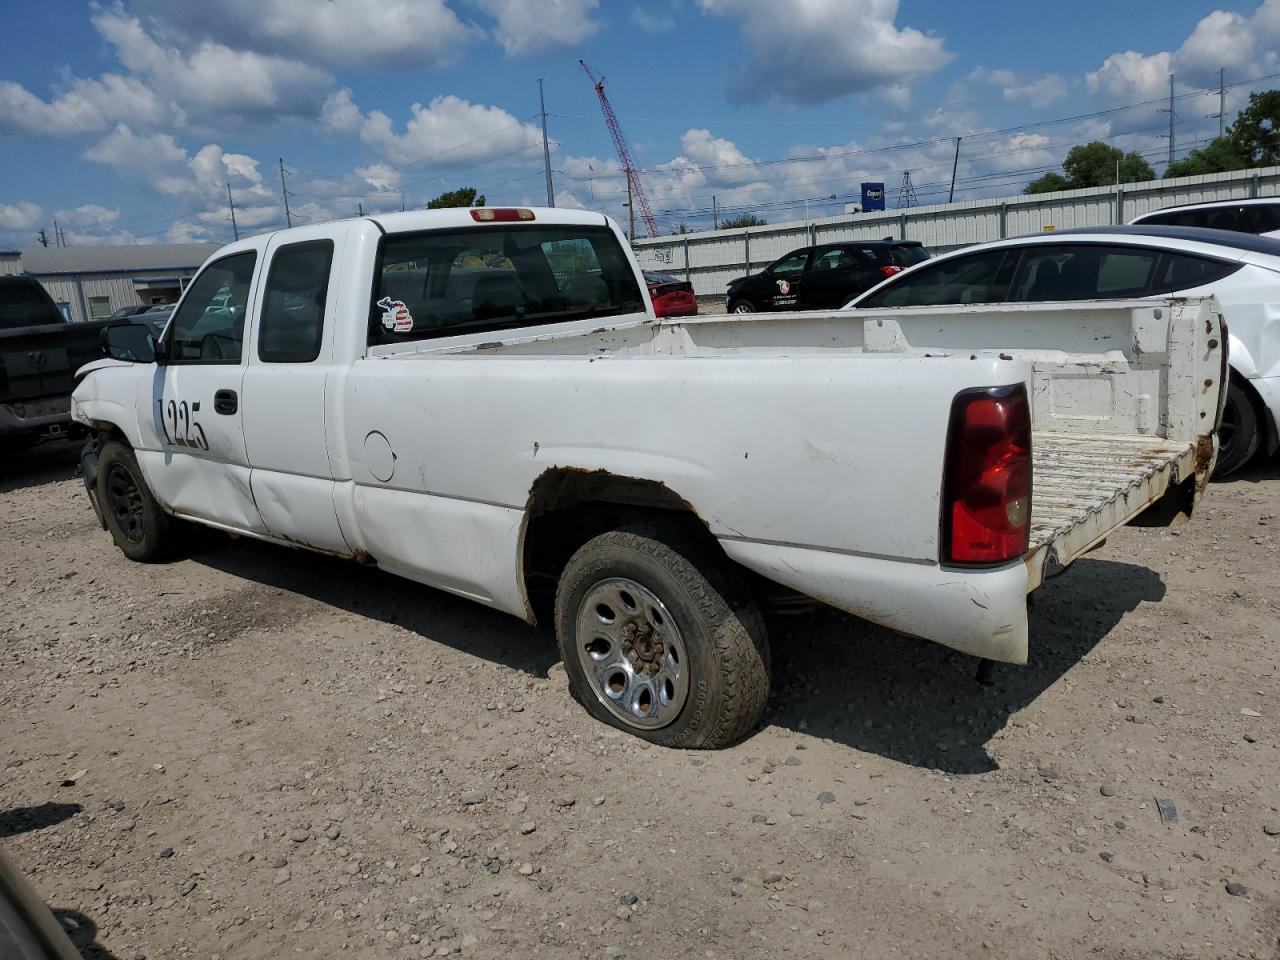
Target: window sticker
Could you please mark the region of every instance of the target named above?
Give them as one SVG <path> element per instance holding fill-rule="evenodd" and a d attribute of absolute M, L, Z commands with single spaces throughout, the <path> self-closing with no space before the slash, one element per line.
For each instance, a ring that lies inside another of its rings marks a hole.
<path fill-rule="evenodd" d="M 399 333 L 411 332 L 414 328 L 413 318 L 403 301 L 394 300 L 389 297 L 384 297 L 375 304 L 383 309 L 382 324 L 385 329 Z"/>

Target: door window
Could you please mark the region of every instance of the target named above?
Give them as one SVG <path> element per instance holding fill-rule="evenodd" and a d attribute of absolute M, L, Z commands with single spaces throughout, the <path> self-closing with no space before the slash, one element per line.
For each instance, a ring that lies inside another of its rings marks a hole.
<path fill-rule="evenodd" d="M 1137 248 L 1090 245 L 1037 245 L 1026 250 L 1013 284 L 1012 301 L 1022 302 L 1069 301 L 1091 299 L 1107 299 L 1144 295 L 1149 289 L 1159 252 Z"/>
<path fill-rule="evenodd" d="M 169 363 L 174 364 L 231 364 L 240 362 L 245 314 L 256 257 L 255 250 L 224 257 L 205 268 L 189 287 L 185 298 L 169 324 Z"/>
<path fill-rule="evenodd" d="M 319 355 L 323 331 L 323 319 L 334 246 L 331 240 L 319 240 L 282 246 L 274 255 L 265 286 L 257 356 L 264 362 L 305 363 L 314 361 Z"/>
<path fill-rule="evenodd" d="M 1259 234 L 1271 232 L 1280 231 L 1280 204 L 1257 204 L 1249 206 L 1248 210 L 1251 232 Z"/>
<path fill-rule="evenodd" d="M 791 254 L 776 262 L 769 270 L 769 276 L 776 278 L 785 278 L 803 273 L 809 258 L 809 250 L 803 250 Z"/>
<path fill-rule="evenodd" d="M 942 261 L 890 280 L 880 287 L 876 293 L 858 305 L 863 308 L 1001 302 L 1007 290 L 1007 278 L 1017 255 L 1006 257 L 1006 250 L 998 249 Z"/>
<path fill-rule="evenodd" d="M 850 250 L 843 248 L 833 248 L 824 251 L 815 258 L 811 268 L 811 272 L 826 270 L 847 270 L 855 268 L 858 264 L 855 254 Z"/>

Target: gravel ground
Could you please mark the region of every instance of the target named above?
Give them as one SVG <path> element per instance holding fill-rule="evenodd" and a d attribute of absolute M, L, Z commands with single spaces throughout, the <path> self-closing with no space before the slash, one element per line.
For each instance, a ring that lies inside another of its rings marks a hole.
<path fill-rule="evenodd" d="M 993 687 L 977 685 L 971 659 L 830 612 L 790 617 L 774 627 L 775 689 L 764 727 L 736 747 L 713 754 L 653 749 L 592 721 L 569 698 L 551 635 L 464 601 L 343 562 L 245 541 L 198 538 L 187 559 L 156 567 L 127 563 L 92 520 L 69 446 L 49 446 L 1 469 L 0 656 L 0 842 L 58 911 L 90 958 L 406 957 L 693 958 L 1271 958 L 1280 954 L 1280 697 L 1278 666 L 1280 465 L 1273 461 L 1211 488 L 1200 516 L 1179 530 L 1126 529 L 1036 594 L 1030 667 L 997 667 Z"/>

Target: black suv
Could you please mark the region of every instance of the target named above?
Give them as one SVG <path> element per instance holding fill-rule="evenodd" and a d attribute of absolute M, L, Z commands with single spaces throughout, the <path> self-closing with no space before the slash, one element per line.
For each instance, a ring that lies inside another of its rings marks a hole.
<path fill-rule="evenodd" d="M 904 269 L 929 258 L 929 253 L 919 242 L 887 239 L 879 241 L 852 241 L 823 244 L 792 251 L 757 274 L 735 280 L 728 285 L 726 304 L 729 312 L 742 313 L 783 310 L 803 310 L 841 307 L 851 299 Z"/>

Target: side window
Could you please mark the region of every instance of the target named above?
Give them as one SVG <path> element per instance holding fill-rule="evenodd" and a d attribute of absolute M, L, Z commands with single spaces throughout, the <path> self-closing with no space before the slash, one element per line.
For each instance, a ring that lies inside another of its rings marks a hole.
<path fill-rule="evenodd" d="M 1155 251 L 1129 249 L 1105 251 L 1101 254 L 1095 289 L 1096 296 L 1100 298 L 1110 298 L 1144 294 L 1151 281 L 1158 255 Z"/>
<path fill-rule="evenodd" d="M 938 262 L 890 280 L 878 288 L 878 292 L 859 304 L 863 308 L 1002 302 L 1007 286 L 1007 274 L 1017 256 L 1006 257 L 1006 250 L 998 249 Z"/>
<path fill-rule="evenodd" d="M 804 272 L 809 258 L 809 250 L 803 250 L 792 253 L 775 263 L 769 270 L 769 275 L 773 277 L 785 277 L 797 275 Z"/>
<path fill-rule="evenodd" d="M 1181 223 L 1181 214 L 1178 212 L 1163 212 L 1144 217 L 1141 221 L 1142 224 L 1153 225 L 1177 225 Z"/>
<path fill-rule="evenodd" d="M 331 240 L 318 240 L 282 246 L 273 256 L 264 290 L 257 356 L 264 362 L 305 363 L 314 361 L 319 355 L 323 331 L 324 312 L 334 247 Z"/>
<path fill-rule="evenodd" d="M 257 254 L 252 250 L 222 258 L 206 267 L 191 284 L 184 299 L 168 325 L 169 347 L 169 362 L 173 364 L 231 364 L 240 362 L 245 314 Z"/>
<path fill-rule="evenodd" d="M 1182 291 L 1217 281 L 1229 275 L 1242 267 L 1241 263 L 1219 261 L 1192 255 L 1167 253 L 1162 256 L 1156 277 L 1149 292 L 1153 294 Z"/>
<path fill-rule="evenodd" d="M 1250 232 L 1260 234 L 1280 231 L 1280 204 L 1257 204 L 1248 206 L 1250 225 Z"/>
<path fill-rule="evenodd" d="M 852 258 L 843 248 L 828 249 L 815 259 L 811 267 L 811 271 L 829 270 L 847 267 L 852 265 Z"/>
<path fill-rule="evenodd" d="M 1242 209 L 1238 207 L 1223 207 L 1196 211 L 1197 216 L 1195 225 L 1208 228 L 1239 232 L 1248 232 L 1248 224 L 1242 222 Z"/>

